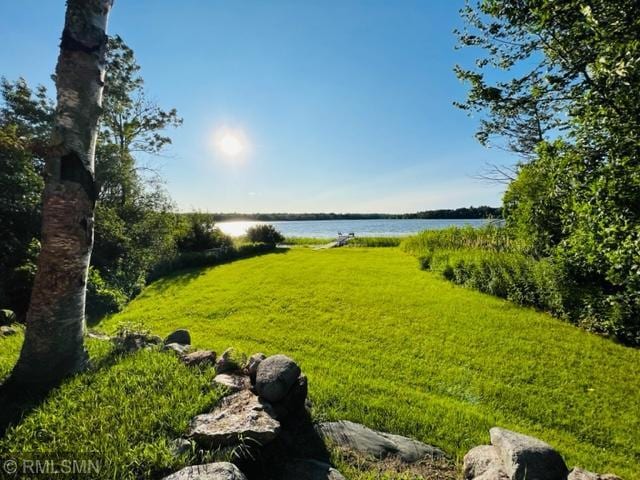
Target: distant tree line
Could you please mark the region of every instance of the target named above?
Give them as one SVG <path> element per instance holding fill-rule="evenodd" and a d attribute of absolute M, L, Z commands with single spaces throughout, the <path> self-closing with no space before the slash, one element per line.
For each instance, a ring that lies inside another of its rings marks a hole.
<path fill-rule="evenodd" d="M 214 221 L 249 220 L 262 221 L 293 221 L 316 220 L 350 220 L 373 219 L 489 219 L 502 217 L 502 209 L 498 207 L 481 206 L 477 207 L 472 206 L 454 209 L 446 209 L 428 210 L 414 213 L 398 214 L 372 213 L 256 213 L 252 214 L 234 213 L 217 213 L 211 214 Z"/>

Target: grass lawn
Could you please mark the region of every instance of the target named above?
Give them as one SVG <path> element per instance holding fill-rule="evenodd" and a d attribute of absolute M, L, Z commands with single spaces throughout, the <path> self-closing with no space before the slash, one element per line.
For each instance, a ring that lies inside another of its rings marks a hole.
<path fill-rule="evenodd" d="M 165 334 L 177 328 L 189 328 L 195 344 L 220 351 L 231 345 L 243 352 L 287 353 L 298 361 L 310 378 L 310 392 L 318 418 L 355 420 L 379 429 L 410 435 L 443 448 L 453 456 L 461 456 L 472 446 L 488 442 L 488 429 L 496 424 L 541 438 L 558 448 L 568 463 L 597 471 L 612 471 L 626 478 L 640 478 L 640 379 L 637 374 L 640 351 L 620 346 L 533 310 L 518 307 L 502 300 L 452 285 L 432 274 L 418 270 L 416 259 L 393 248 L 315 250 L 301 249 L 248 259 L 205 270 L 188 272 L 155 282 L 122 313 L 104 321 L 100 328 L 112 332 L 120 322 L 141 322 L 156 333 Z"/>
<path fill-rule="evenodd" d="M 415 258 L 395 248 L 349 248 L 328 250 L 294 249 L 173 276 L 155 282 L 123 312 L 103 321 L 97 328 L 112 333 L 121 322 L 141 323 L 161 336 L 177 328 L 189 328 L 195 345 L 221 351 L 230 346 L 246 353 L 287 353 L 298 361 L 308 376 L 316 416 L 320 419 L 350 419 L 383 430 L 410 435 L 445 449 L 453 457 L 460 457 L 471 447 L 488 441 L 488 429 L 495 424 L 539 437 L 557 447 L 570 466 L 577 465 L 596 471 L 612 471 L 627 479 L 640 479 L 640 379 L 637 374 L 640 351 L 624 347 L 537 312 L 447 282 L 435 274 L 419 270 Z M 0 441 L 0 452 L 25 450 L 98 451 L 119 471 L 113 478 L 132 478 L 165 471 L 189 460 L 171 458 L 168 441 L 184 431 L 189 418 L 217 400 L 221 393 L 210 389 L 211 369 L 200 371 L 182 367 L 172 355 L 143 352 L 114 360 L 104 343 L 89 342 L 95 369 L 71 379 Z M 7 374 L 19 350 L 18 336 L 0 340 L 0 374 Z"/>

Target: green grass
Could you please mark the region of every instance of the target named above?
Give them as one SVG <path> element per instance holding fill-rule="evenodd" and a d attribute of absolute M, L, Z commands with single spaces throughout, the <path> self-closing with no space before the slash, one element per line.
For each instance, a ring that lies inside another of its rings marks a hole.
<path fill-rule="evenodd" d="M 171 441 L 185 433 L 190 419 L 213 405 L 222 395 L 222 390 L 211 387 L 213 368 L 197 369 L 185 367 L 174 354 L 155 351 L 141 351 L 127 356 L 113 355 L 111 342 L 89 340 L 88 345 L 93 365 L 90 370 L 70 379 L 50 394 L 48 398 L 0 439 L 0 458 L 56 459 L 90 460 L 98 463 L 100 471 L 95 478 L 118 479 L 156 478 L 187 465 L 193 461 L 195 452 L 174 457 L 171 451 Z M 2 373 L 7 374 L 17 356 L 22 335 L 0 340 Z"/>
<path fill-rule="evenodd" d="M 188 327 L 196 345 L 221 351 L 231 345 L 243 352 L 287 353 L 298 361 L 309 378 L 311 396 L 317 419 L 350 419 L 383 430 L 410 435 L 440 447 L 459 460 L 470 447 L 488 442 L 488 429 L 495 424 L 540 437 L 558 448 L 569 464 L 597 471 L 612 471 L 627 479 L 640 479 L 640 378 L 636 375 L 640 351 L 621 346 L 530 309 L 451 284 L 438 275 L 420 270 L 415 258 L 395 248 L 346 248 L 326 250 L 292 249 L 286 253 L 265 255 L 201 270 L 187 271 L 155 282 L 123 312 L 103 321 L 99 328 L 113 333 L 122 322 L 142 323 L 161 336 L 177 328 Z M 23 451 L 95 452 L 110 467 L 102 478 L 127 478 L 155 476 L 188 463 L 189 457 L 171 458 L 168 442 L 184 432 L 189 418 L 213 404 L 221 393 L 210 388 L 211 368 L 202 371 L 184 368 L 172 355 L 150 352 L 114 358 L 105 342 L 89 341 L 95 368 L 66 382 L 0 441 L 0 454 Z M 0 339 L 0 373 L 6 374 L 17 357 L 21 336 Z M 377 478 L 344 466 L 353 479 Z"/>
<path fill-rule="evenodd" d="M 286 237 L 282 243 L 286 245 L 297 246 L 314 246 L 327 244 L 335 240 L 335 238 L 326 238 L 304 237 Z"/>
<path fill-rule="evenodd" d="M 640 352 L 616 344 L 535 311 L 493 297 L 452 285 L 433 274 L 420 271 L 414 258 L 396 249 L 342 249 L 315 251 L 297 248 L 285 254 L 258 257 L 163 279 L 150 286 L 124 312 L 105 321 L 102 328 L 113 331 L 121 321 L 141 321 L 156 333 L 165 334 L 176 328 L 188 327 L 196 344 L 222 350 L 231 345 L 245 352 L 286 353 L 298 360 L 309 377 L 311 394 L 318 418 L 347 418 L 377 428 L 413 436 L 441 447 L 454 456 L 461 456 L 472 446 L 488 442 L 488 429 L 496 424 L 542 438 L 559 449 L 569 464 L 597 471 L 612 471 L 626 478 L 640 478 L 640 380 L 636 374 Z"/>

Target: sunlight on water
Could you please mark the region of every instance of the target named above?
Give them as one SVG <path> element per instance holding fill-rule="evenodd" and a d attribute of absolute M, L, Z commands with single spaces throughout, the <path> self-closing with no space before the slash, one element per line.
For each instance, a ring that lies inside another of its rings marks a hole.
<path fill-rule="evenodd" d="M 452 226 L 472 225 L 476 228 L 485 224 L 489 221 L 476 219 L 471 220 L 401 219 L 362 219 L 358 220 L 318 220 L 296 221 L 274 221 L 270 222 L 254 221 L 231 221 L 221 222 L 216 224 L 225 234 L 235 237 L 245 235 L 247 230 L 254 225 L 265 224 L 271 224 L 286 237 L 334 238 L 340 233 L 346 234 L 352 232 L 357 236 L 365 237 L 370 236 L 404 236 L 417 233 L 424 230 L 440 229 Z"/>
<path fill-rule="evenodd" d="M 268 222 L 248 221 L 231 221 L 227 222 L 221 222 L 216 224 L 217 228 L 218 226 L 222 232 L 233 237 L 237 237 L 245 235 L 248 229 L 252 226 L 262 224 Z"/>

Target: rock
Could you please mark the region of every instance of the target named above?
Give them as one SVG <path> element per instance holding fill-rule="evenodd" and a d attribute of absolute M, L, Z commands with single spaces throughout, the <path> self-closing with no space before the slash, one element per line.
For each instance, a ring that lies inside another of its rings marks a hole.
<path fill-rule="evenodd" d="M 227 397 L 222 400 L 221 404 L 210 413 L 196 416 L 192 421 L 188 436 L 205 448 L 216 448 L 222 446 L 237 445 L 241 443 L 255 443 L 264 445 L 275 439 L 280 430 L 280 423 L 275 419 L 271 406 L 267 403 L 261 402 L 255 394 L 248 390 L 244 390 Z"/>
<path fill-rule="evenodd" d="M 189 466 L 162 479 L 163 480 L 246 480 L 245 476 L 236 466 L 228 462 L 219 462 L 200 465 Z"/>
<path fill-rule="evenodd" d="M 259 396 L 270 402 L 276 402 L 281 400 L 285 397 L 300 375 L 300 369 L 294 361 L 285 355 L 274 355 L 260 362 L 257 368 L 256 381 L 256 390 Z"/>
<path fill-rule="evenodd" d="M 490 429 L 491 444 L 499 449 L 501 458 L 504 464 L 504 468 L 510 479 L 515 480 L 562 480 L 567 478 L 568 470 L 561 456 L 549 445 L 538 439 L 497 427 Z"/>
<path fill-rule="evenodd" d="M 509 480 L 509 476 L 507 474 L 504 470 L 504 467 L 494 468 L 492 467 L 484 472 L 482 475 L 475 477 L 475 480 Z"/>
<path fill-rule="evenodd" d="M 188 353 L 190 349 L 190 345 L 177 343 L 168 343 L 170 344 L 166 344 L 162 347 L 162 351 L 172 351 L 179 355 L 180 356 L 182 356 Z"/>
<path fill-rule="evenodd" d="M 575 466 L 570 472 L 566 480 L 599 480 L 599 475 L 579 468 Z"/>
<path fill-rule="evenodd" d="M 214 378 L 213 382 L 217 384 L 225 387 L 234 392 L 242 390 L 249 389 L 251 386 L 249 378 L 248 376 L 237 374 L 219 374 Z"/>
<path fill-rule="evenodd" d="M 162 343 L 162 339 L 160 337 L 141 332 L 129 331 L 125 333 L 112 338 L 112 340 L 119 351 L 130 353 L 144 348 L 153 347 Z"/>
<path fill-rule="evenodd" d="M 7 326 L 12 324 L 16 322 L 17 321 L 17 317 L 15 313 L 11 310 L 7 309 L 0 309 L 0 326 Z"/>
<path fill-rule="evenodd" d="M 259 365 L 265 358 L 266 360 L 266 355 L 262 353 L 257 353 L 250 356 L 245 367 L 245 371 L 250 379 L 252 384 L 255 384 L 257 371 Z"/>
<path fill-rule="evenodd" d="M 17 333 L 17 331 L 15 328 L 8 326 L 1 326 L 0 329 L 0 336 L 9 336 L 13 335 Z"/>
<path fill-rule="evenodd" d="M 282 474 L 279 478 L 281 480 L 345 480 L 338 470 L 325 463 L 311 459 L 294 459 L 285 464 Z"/>
<path fill-rule="evenodd" d="M 305 407 L 308 391 L 308 386 L 307 377 L 304 375 L 300 375 L 283 399 L 278 402 L 274 402 L 273 406 L 278 418 L 284 418 L 302 412 Z"/>
<path fill-rule="evenodd" d="M 113 338 L 108 335 L 95 332 L 88 332 L 86 337 L 93 339 L 103 341 L 108 341 L 113 340 L 111 339 Z"/>
<path fill-rule="evenodd" d="M 375 431 L 359 424 L 348 421 L 339 421 L 337 422 L 326 422 L 318 425 L 319 433 L 334 444 L 353 450 L 365 455 L 370 455 L 380 460 L 393 454 L 406 463 L 413 463 L 423 459 L 445 458 L 444 451 L 410 438 Z"/>
<path fill-rule="evenodd" d="M 240 363 L 236 357 L 234 349 L 228 348 L 222 353 L 220 357 L 217 361 L 215 365 L 215 369 L 217 374 L 239 372 L 241 369 Z"/>
<path fill-rule="evenodd" d="M 167 336 L 164 341 L 165 345 L 173 343 L 176 343 L 184 345 L 191 345 L 191 339 L 189 331 L 185 329 L 178 329 Z"/>
<path fill-rule="evenodd" d="M 201 350 L 186 354 L 181 360 L 188 366 L 195 366 L 214 365 L 216 360 L 216 353 L 212 351 L 205 350 Z"/>
<path fill-rule="evenodd" d="M 574 467 L 570 472 L 566 480 L 621 480 L 620 478 L 612 474 L 598 474 L 584 470 L 578 467 Z"/>
<path fill-rule="evenodd" d="M 178 456 L 191 451 L 192 449 L 192 442 L 187 439 L 183 438 L 179 438 L 171 441 L 171 451 L 173 455 Z"/>
<path fill-rule="evenodd" d="M 503 462 L 500 455 L 500 451 L 497 447 L 490 445 L 482 445 L 472 449 L 464 456 L 463 465 L 463 478 L 469 480 L 479 478 L 485 475 L 494 479 L 507 480 L 509 477 L 505 471 Z"/>

